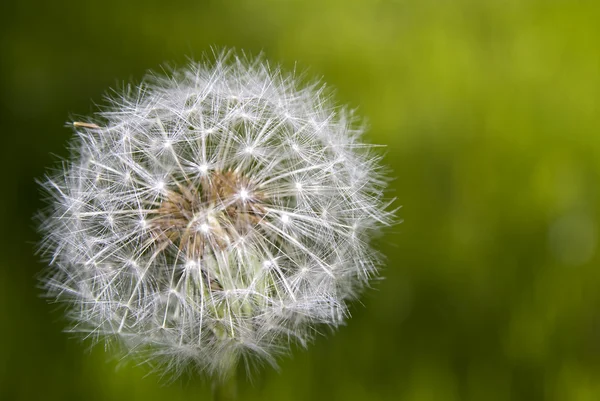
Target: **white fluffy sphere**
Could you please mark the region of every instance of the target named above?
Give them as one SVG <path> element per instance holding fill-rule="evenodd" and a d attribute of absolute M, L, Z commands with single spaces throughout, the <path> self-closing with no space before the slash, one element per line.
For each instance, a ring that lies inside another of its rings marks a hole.
<path fill-rule="evenodd" d="M 73 329 L 97 340 L 118 341 L 127 353 L 137 355 L 169 372 L 191 367 L 212 374 L 226 374 L 242 358 L 249 362 L 261 360 L 275 364 L 274 357 L 296 342 L 304 345 L 321 325 L 338 326 L 347 315 L 347 304 L 376 272 L 377 258 L 368 241 L 374 232 L 390 222 L 391 214 L 382 194 L 385 184 L 376 154 L 359 140 L 363 131 L 347 109 L 334 106 L 319 83 L 301 87 L 297 78 L 270 67 L 262 58 L 250 59 L 230 53 L 223 53 L 212 62 L 194 63 L 167 76 L 148 76 L 141 85 L 129 87 L 87 123 L 74 123 L 76 135 L 70 160 L 41 184 L 49 195 L 48 208 L 41 216 L 42 250 L 51 261 L 42 280 L 49 296 L 66 302 Z"/>

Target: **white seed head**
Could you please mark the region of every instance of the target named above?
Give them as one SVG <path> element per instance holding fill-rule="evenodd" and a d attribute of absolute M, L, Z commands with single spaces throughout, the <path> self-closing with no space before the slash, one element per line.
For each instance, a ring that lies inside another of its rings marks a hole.
<path fill-rule="evenodd" d="M 271 67 L 261 58 L 251 59 L 225 51 L 212 62 L 192 63 L 189 67 L 172 71 L 168 77 L 149 75 L 140 86 L 128 87 L 89 122 L 73 124 L 76 133 L 70 160 L 42 183 L 49 196 L 47 210 L 41 214 L 42 251 L 51 262 L 42 279 L 48 296 L 66 302 L 73 331 L 84 333 L 96 341 L 118 342 L 126 352 L 177 374 L 187 367 L 223 376 L 239 362 L 266 361 L 275 365 L 275 357 L 295 342 L 305 345 L 322 325 L 334 327 L 344 322 L 348 304 L 376 273 L 378 257 L 369 244 L 370 237 L 393 218 L 383 197 L 385 182 L 377 156 L 359 140 L 363 131 L 349 110 L 333 105 L 320 84 L 301 85 L 298 78 Z"/>

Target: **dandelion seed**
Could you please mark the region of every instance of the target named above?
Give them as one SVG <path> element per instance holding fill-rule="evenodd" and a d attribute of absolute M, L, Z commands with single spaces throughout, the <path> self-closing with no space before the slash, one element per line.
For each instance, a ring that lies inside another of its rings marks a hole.
<path fill-rule="evenodd" d="M 385 183 L 378 156 L 359 140 L 363 130 L 350 112 L 331 103 L 318 85 L 302 86 L 297 78 L 272 67 L 262 59 L 249 59 L 226 51 L 213 62 L 195 63 L 166 77 L 150 75 L 137 87 L 112 98 L 109 105 L 88 122 L 73 122 L 75 133 L 70 161 L 42 183 L 48 195 L 48 208 L 40 215 L 41 249 L 50 262 L 43 278 L 47 296 L 65 302 L 75 331 L 121 345 L 125 352 L 176 374 L 187 368 L 223 376 L 242 360 L 251 365 L 260 360 L 275 365 L 277 355 L 286 352 L 293 341 L 305 346 L 322 326 L 337 327 L 347 317 L 347 305 L 377 272 L 378 257 L 368 244 L 370 236 L 394 219 L 383 194 Z"/>

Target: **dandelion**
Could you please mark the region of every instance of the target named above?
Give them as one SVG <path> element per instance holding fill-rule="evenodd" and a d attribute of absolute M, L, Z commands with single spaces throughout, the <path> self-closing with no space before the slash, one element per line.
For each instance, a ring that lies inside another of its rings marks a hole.
<path fill-rule="evenodd" d="M 261 361 L 276 365 L 276 357 L 295 343 L 305 346 L 321 326 L 337 327 L 348 317 L 347 305 L 377 273 L 379 258 L 369 244 L 370 237 L 393 218 L 383 195 L 386 181 L 373 148 L 359 141 L 363 131 L 350 110 L 335 106 L 321 84 L 301 85 L 299 77 L 286 74 L 263 61 L 223 51 L 213 62 L 192 63 L 187 68 L 172 70 L 168 76 L 149 75 L 139 86 L 132 86 L 109 98 L 109 104 L 87 122 L 75 122 L 71 158 L 41 183 L 48 196 L 48 208 L 40 215 L 41 251 L 50 261 L 41 280 L 47 296 L 65 303 L 72 330 L 94 340 L 120 345 L 123 352 L 148 362 L 161 371 L 179 373 L 189 368 L 211 375 L 226 376 L 240 361 L 249 366 Z"/>

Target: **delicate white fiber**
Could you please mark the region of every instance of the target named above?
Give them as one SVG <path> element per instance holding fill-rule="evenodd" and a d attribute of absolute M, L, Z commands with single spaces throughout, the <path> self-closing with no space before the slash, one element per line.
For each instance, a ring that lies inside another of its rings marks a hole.
<path fill-rule="evenodd" d="M 149 75 L 141 85 L 128 87 L 86 123 L 73 123 L 76 134 L 70 160 L 42 183 L 48 195 L 48 209 L 41 213 L 42 252 L 51 261 L 42 279 L 48 297 L 66 302 L 73 331 L 83 333 L 96 341 L 117 342 L 127 354 L 138 356 L 166 372 L 178 373 L 187 368 L 224 376 L 242 359 L 248 364 L 260 360 L 275 364 L 275 357 L 295 342 L 305 345 L 322 325 L 337 326 L 347 317 L 347 304 L 376 273 L 378 258 L 368 243 L 371 236 L 393 218 L 383 197 L 384 182 L 377 154 L 359 140 L 363 130 L 349 110 L 333 105 L 322 84 L 301 85 L 298 78 L 270 66 L 261 58 L 252 59 L 225 51 L 212 62 L 193 63 L 166 76 Z"/>

